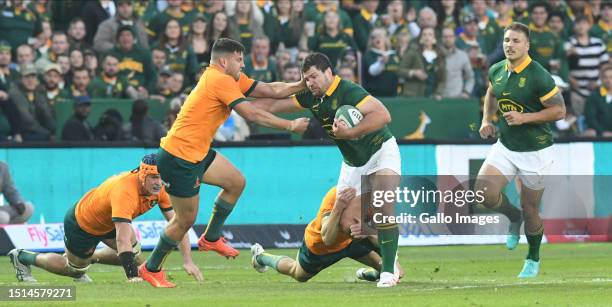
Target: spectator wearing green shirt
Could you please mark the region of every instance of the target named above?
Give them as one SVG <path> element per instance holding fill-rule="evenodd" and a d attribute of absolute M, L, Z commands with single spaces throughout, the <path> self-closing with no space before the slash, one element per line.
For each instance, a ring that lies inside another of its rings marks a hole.
<path fill-rule="evenodd" d="M 276 9 L 277 13 L 273 25 L 274 30 L 273 33 L 265 33 L 272 39 L 273 50 L 281 49 L 282 48 L 291 50 L 293 57 L 297 52 L 300 39 L 303 33 L 305 18 L 303 10 L 304 5 L 302 1 L 278 0 L 276 3 Z"/>
<path fill-rule="evenodd" d="M 482 50 L 482 46 L 485 44 L 484 40 L 480 34 L 478 30 L 478 22 L 477 18 L 473 15 L 464 15 L 462 19 L 463 25 L 463 32 L 459 34 L 458 38 L 456 43 L 458 48 L 464 51 L 468 52 L 471 46 L 476 46 Z"/>
<path fill-rule="evenodd" d="M 548 18 L 549 6 L 543 2 L 538 2 L 531 6 L 530 13 L 532 22 L 529 24 L 530 34 L 530 46 L 529 53 L 532 58 L 553 74 L 558 74 L 561 68 L 561 59 L 565 56 L 562 42 L 551 32 L 546 23 Z"/>
<path fill-rule="evenodd" d="M 551 32 L 556 35 L 559 40 L 563 42 L 567 42 L 570 36 L 568 31 L 566 31 L 564 20 L 564 15 L 559 12 L 552 12 L 548 18 L 547 24 Z"/>
<path fill-rule="evenodd" d="M 353 21 L 354 39 L 358 47 L 361 52 L 365 52 L 368 46 L 369 37 L 372 30 L 376 27 L 382 26 L 382 21 L 380 17 L 376 12 L 379 5 L 379 0 L 364 0 L 361 4 L 362 7 L 358 15 L 354 16 Z"/>
<path fill-rule="evenodd" d="M 601 16 L 599 21 L 591 27 L 590 35 L 602 39 L 605 43 L 607 48 L 607 52 L 610 53 L 612 52 L 612 2 L 606 2 L 602 3 L 601 12 Z"/>
<path fill-rule="evenodd" d="M 65 98 L 62 91 L 64 84 L 63 76 L 61 74 L 60 68 L 58 64 L 52 63 L 47 66 L 44 71 L 43 77 L 43 81 L 44 91 L 47 97 L 49 105 L 54 106 L 58 102 Z"/>
<path fill-rule="evenodd" d="M 229 38 L 235 40 L 239 40 L 239 35 L 237 30 L 226 13 L 223 11 L 218 11 L 213 14 L 210 19 L 206 27 L 205 34 L 206 42 L 207 40 L 208 49 L 204 55 L 199 60 L 206 63 L 210 63 L 210 58 L 213 45 L 216 40 L 220 38 Z"/>
<path fill-rule="evenodd" d="M 87 69 L 83 67 L 75 67 L 72 72 L 72 78 L 70 86 L 63 89 L 62 96 L 68 99 L 72 99 L 78 96 L 88 96 L 92 89 L 90 85 L 91 85 L 91 78 Z"/>
<path fill-rule="evenodd" d="M 268 83 L 277 81 L 278 79 L 276 61 L 270 57 L 270 40 L 265 36 L 258 36 L 253 39 L 253 46 L 252 51 L 248 57 L 244 60 L 245 64 L 244 72 L 251 78 L 259 81 Z"/>
<path fill-rule="evenodd" d="M 263 35 L 263 16 L 258 6 L 254 6 L 251 0 L 236 0 L 235 14 L 229 19 L 237 26 L 241 42 L 245 48 L 245 53 L 250 53 L 254 37 Z"/>
<path fill-rule="evenodd" d="M 87 42 L 85 41 L 86 33 L 86 29 L 84 21 L 79 17 L 75 17 L 70 23 L 67 32 L 69 44 L 72 49 L 81 49 L 79 50 L 91 49 L 92 46 Z"/>
<path fill-rule="evenodd" d="M 519 22 L 524 24 L 528 24 L 530 21 L 529 10 L 529 4 L 527 0 L 517 0 L 513 1 L 513 7 L 512 16 L 514 21 Z"/>
<path fill-rule="evenodd" d="M 150 41 L 155 41 L 159 39 L 159 37 L 163 31 L 165 26 L 170 18 L 177 19 L 184 33 L 187 33 L 189 29 L 189 25 L 193 22 L 194 17 L 197 12 L 194 10 L 186 11 L 182 8 L 183 0 L 167 0 L 168 7 L 163 11 L 153 16 L 146 25 L 146 30 Z"/>
<path fill-rule="evenodd" d="M 310 38 L 308 44 L 309 49 L 314 52 L 320 52 L 326 55 L 334 68 L 337 64 L 339 57 L 343 50 L 349 47 L 353 49 L 358 49 L 353 39 L 347 34 L 341 31 L 339 15 L 335 11 L 331 10 L 325 13 L 325 16 L 323 26 L 317 35 Z"/>
<path fill-rule="evenodd" d="M 0 91 L 7 91 L 10 84 L 18 79 L 18 72 L 15 70 L 10 68 L 11 60 L 12 56 L 11 55 L 12 47 L 7 41 L 1 40 L 0 43 Z"/>
<path fill-rule="evenodd" d="M 319 29 L 324 28 L 325 26 L 325 16 L 327 12 L 332 11 L 338 15 L 341 26 L 342 31 L 348 35 L 352 37 L 353 33 L 353 27 L 351 19 L 347 12 L 342 9 L 339 4 L 339 0 L 316 0 L 307 3 L 304 10 L 307 23 L 308 22 L 314 22 Z"/>
<path fill-rule="evenodd" d="M 390 35 L 391 43 L 395 50 L 399 50 L 398 38 L 402 33 L 406 33 L 410 36 L 407 19 L 405 17 L 405 2 L 402 0 L 391 0 L 387 5 L 386 12 L 388 14 L 381 16 L 381 20 L 382 24 L 387 30 Z M 403 54 L 402 52 L 398 52 L 399 55 Z"/>
<path fill-rule="evenodd" d="M 206 39 L 205 34 L 207 26 L 207 21 L 203 14 L 197 14 L 194 21 L 191 25 L 187 37 L 187 44 L 191 46 L 196 57 L 199 68 L 209 64 L 205 60 L 205 56 L 209 49 L 208 41 Z M 155 54 L 154 57 L 154 63 L 155 61 Z"/>
<path fill-rule="evenodd" d="M 136 99 L 138 95 L 137 91 L 131 86 L 125 76 L 119 75 L 119 61 L 113 54 L 106 54 L 102 61 L 102 66 L 103 70 L 101 74 L 95 77 L 91 83 L 91 96 L 95 98 L 127 98 Z"/>
<path fill-rule="evenodd" d="M 445 76 L 445 60 L 444 55 L 437 43 L 434 28 L 430 27 L 424 27 L 417 39 L 418 43 L 408 49 L 406 53 L 402 55 L 397 76 L 405 80 L 402 87 L 402 96 L 416 97 L 429 96 L 433 95 L 437 98 L 440 98 L 443 83 Z"/>
<path fill-rule="evenodd" d="M 158 47 L 164 49 L 166 56 L 166 65 L 172 70 L 181 73 L 185 75 L 185 81 L 189 84 L 193 83 L 195 74 L 199 67 L 197 61 L 195 54 L 191 48 L 187 43 L 187 39 L 183 34 L 182 29 L 177 19 L 169 18 L 164 28 L 164 32 L 160 36 L 158 43 L 153 47 Z"/>
<path fill-rule="evenodd" d="M 48 50 L 46 54 L 42 55 L 36 60 L 35 65 L 36 69 L 41 73 L 47 65 L 51 63 L 57 63 L 57 59 L 59 55 L 64 55 L 68 53 L 70 47 L 66 33 L 59 31 L 52 33 L 51 40 L 51 45 L 50 50 Z"/>
<path fill-rule="evenodd" d="M 9 2 L 0 9 L 0 33 L 2 33 L 2 39 L 8 41 L 12 48 L 16 48 L 20 45 L 28 43 L 28 38 L 35 37 L 39 35 L 42 31 L 42 26 L 41 21 L 37 14 L 32 11 L 25 6 L 25 1 L 21 0 L 14 0 Z"/>
<path fill-rule="evenodd" d="M 585 117 L 588 129 L 585 133 L 586 136 L 612 137 L 612 66 L 606 64 L 601 71 L 602 86 L 588 97 L 585 108 Z"/>
<path fill-rule="evenodd" d="M 472 0 L 472 7 L 475 16 L 478 21 L 478 27 L 479 35 L 482 39 L 481 49 L 488 57 L 494 52 L 501 43 L 503 32 L 497 25 L 492 18 L 487 15 L 487 11 L 489 8 L 485 0 Z M 497 58 L 504 58 L 501 51 L 500 54 Z"/>
<path fill-rule="evenodd" d="M 119 67 L 121 74 L 125 75 L 129 82 L 134 87 L 145 96 L 148 96 L 148 89 L 150 89 L 155 80 L 153 67 L 150 52 L 135 45 L 133 29 L 129 26 L 121 26 L 117 33 L 117 46 L 112 49 L 109 53 L 114 55 L 119 61 Z"/>
<path fill-rule="evenodd" d="M 374 96 L 379 97 L 392 97 L 397 96 L 398 90 L 398 76 L 397 74 L 400 60 L 395 50 L 391 50 L 391 43 L 384 28 L 376 28 L 371 31 L 367 49 L 363 57 L 363 87 Z"/>

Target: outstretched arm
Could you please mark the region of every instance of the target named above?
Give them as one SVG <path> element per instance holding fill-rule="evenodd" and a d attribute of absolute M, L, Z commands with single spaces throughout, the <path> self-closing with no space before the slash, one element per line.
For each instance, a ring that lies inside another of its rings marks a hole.
<path fill-rule="evenodd" d="M 239 115 L 248 120 L 264 126 L 281 130 L 285 130 L 301 134 L 305 131 L 308 126 L 309 120 L 308 118 L 300 118 L 293 120 L 288 120 L 280 118 L 265 110 L 255 106 L 249 102 L 242 102 L 235 106 L 234 108 Z"/>
<path fill-rule="evenodd" d="M 295 101 L 293 97 L 281 99 L 263 98 L 259 98 L 255 100 L 251 101 L 251 104 L 256 107 L 271 113 L 296 113 L 304 109 Z"/>
<path fill-rule="evenodd" d="M 187 274 L 194 277 L 198 281 L 203 281 L 203 276 L 197 265 L 195 265 L 192 259 L 191 252 L 191 245 L 189 241 L 189 236 L 190 235 L 186 234 L 181 241 L 178 246 L 182 256 L 183 260 L 183 267 Z M 163 213 L 166 220 L 170 221 L 174 216 L 174 210 L 164 211 Z"/>
<path fill-rule="evenodd" d="M 265 83 L 259 81 L 249 96 L 256 98 L 273 98 L 280 99 L 285 98 L 291 95 L 306 89 L 305 81 L 299 81 L 291 83 L 279 82 Z"/>
<path fill-rule="evenodd" d="M 116 231 L 116 242 L 119 259 L 124 269 L 126 276 L 129 280 L 139 281 L 139 275 L 134 256 L 135 256 L 132 249 L 131 239 L 133 234 L 133 230 L 129 221 L 114 222 L 115 227 Z"/>

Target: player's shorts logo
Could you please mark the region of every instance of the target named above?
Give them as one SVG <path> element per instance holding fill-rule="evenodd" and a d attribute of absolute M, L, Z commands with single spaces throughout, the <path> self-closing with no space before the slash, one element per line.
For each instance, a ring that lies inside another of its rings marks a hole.
<path fill-rule="evenodd" d="M 524 106 L 521 105 L 509 99 L 502 99 L 498 100 L 499 105 L 499 109 L 503 112 L 507 112 L 514 111 L 523 113 L 524 111 Z"/>

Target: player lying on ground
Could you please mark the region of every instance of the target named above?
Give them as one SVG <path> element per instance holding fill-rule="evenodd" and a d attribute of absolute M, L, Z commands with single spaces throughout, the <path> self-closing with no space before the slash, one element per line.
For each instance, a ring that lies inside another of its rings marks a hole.
<path fill-rule="evenodd" d="M 370 267 L 357 270 L 357 279 L 376 281 L 380 278 L 381 260 L 378 247 L 372 242 L 377 242 L 376 236 L 363 236 L 360 231 L 361 227 L 360 221 L 354 217 L 359 215 L 360 206 L 350 206 L 351 200 L 355 198 L 356 191 L 352 188 L 347 188 L 337 193 L 336 187 L 332 187 L 325 196 L 315 219 L 310 222 L 305 230 L 303 242 L 295 260 L 288 257 L 266 253 L 260 244 L 256 243 L 251 248 L 253 267 L 259 272 L 265 272 L 268 267 L 272 267 L 280 273 L 291 277 L 300 282 L 306 282 L 324 269 L 334 264 L 344 258 L 351 258 Z M 395 271 L 398 279 L 403 277 L 403 271 L 396 260 Z"/>
<path fill-rule="evenodd" d="M 72 277 L 81 281 L 92 281 L 85 275 L 91 263 L 122 264 L 129 282 L 143 281 L 138 275 L 137 265 L 144 262 L 140 257 L 140 245 L 136 240 L 131 224 L 132 220 L 153 208 L 157 202 L 167 221 L 174 217 L 170 201 L 157 170 L 156 154 L 145 155 L 137 169 L 110 177 L 98 187 L 87 192 L 73 208 L 69 210 L 64 219 L 64 228 L 65 256 L 54 253 L 37 253 L 19 249 L 12 249 L 8 255 L 15 269 L 18 281 L 27 282 L 37 282 L 31 273 L 30 265 L 38 267 L 55 274 Z M 201 272 L 193 262 L 190 253 L 191 246 L 186 235 L 181 242 L 180 249 L 183 256 L 185 271 L 199 281 L 203 279 Z M 104 242 L 110 249 L 95 250 L 99 242 Z"/>
<path fill-rule="evenodd" d="M 302 73 L 308 89 L 300 92 L 289 98 L 283 99 L 258 99 L 253 102 L 256 106 L 273 113 L 291 113 L 308 109 L 321 124 L 331 139 L 335 142 L 343 156 L 343 160 L 337 185 L 339 191 L 351 186 L 357 193 L 352 205 L 359 205 L 362 198 L 367 198 L 371 191 L 394 191 L 399 184 L 401 172 L 401 158 L 398 145 L 387 125 L 391 120 L 391 116 L 386 107 L 376 98 L 372 96 L 359 85 L 334 75 L 330 61 L 323 53 L 312 53 L 305 58 L 302 67 Z M 378 287 L 394 287 L 397 281 L 394 267 L 398 244 L 399 229 L 396 223 L 375 223 L 382 261 L 382 272 Z M 355 127 L 349 127 L 343 120 L 336 120 L 336 110 L 345 105 L 354 106 L 364 117 Z M 386 202 L 380 207 L 374 208 L 375 212 L 388 216 L 395 215 L 395 202 Z M 367 187 L 362 187 L 362 177 L 367 178 Z"/>

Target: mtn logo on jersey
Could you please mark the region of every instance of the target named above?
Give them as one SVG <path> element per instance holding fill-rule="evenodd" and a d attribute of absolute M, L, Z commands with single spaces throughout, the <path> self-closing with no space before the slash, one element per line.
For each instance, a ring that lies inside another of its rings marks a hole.
<path fill-rule="evenodd" d="M 500 110 L 505 113 L 506 112 L 514 111 L 522 113 L 524 112 L 524 106 L 521 105 L 509 99 L 501 99 L 499 100 L 498 101 Z"/>

